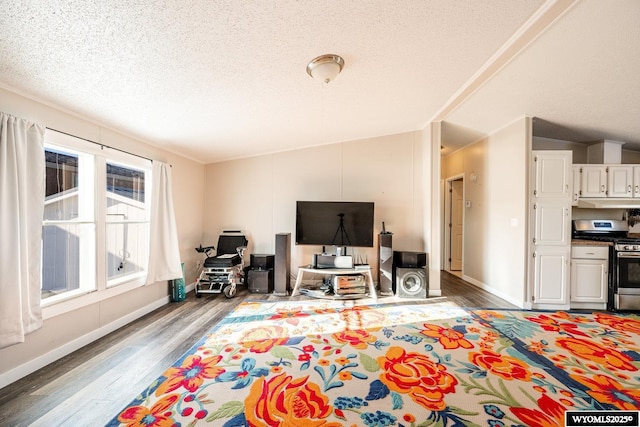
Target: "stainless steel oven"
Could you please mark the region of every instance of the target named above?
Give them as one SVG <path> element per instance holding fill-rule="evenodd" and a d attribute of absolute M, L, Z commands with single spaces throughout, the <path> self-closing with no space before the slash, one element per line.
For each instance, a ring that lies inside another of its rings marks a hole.
<path fill-rule="evenodd" d="M 613 270 L 614 274 L 612 287 L 613 309 L 618 310 L 640 310 L 640 242 L 636 240 L 618 240 L 614 246 L 614 261 Z"/>
<path fill-rule="evenodd" d="M 620 220 L 573 220 L 572 238 L 577 239 L 610 242 L 609 261 L 609 283 L 607 307 L 610 310 L 640 310 L 640 239 L 628 237 L 628 221 Z"/>

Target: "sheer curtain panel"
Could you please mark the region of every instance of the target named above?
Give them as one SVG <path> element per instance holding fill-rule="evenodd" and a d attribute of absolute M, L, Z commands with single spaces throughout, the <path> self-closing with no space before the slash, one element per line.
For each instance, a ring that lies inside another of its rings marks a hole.
<path fill-rule="evenodd" d="M 42 326 L 42 317 L 40 304 L 41 292 L 41 258 L 42 224 L 44 205 L 44 175 L 45 171 L 44 134 L 45 128 L 40 125 L 0 112 L 0 279 L 0 348 L 23 342 L 26 335 Z"/>
<path fill-rule="evenodd" d="M 178 236 L 172 194 L 171 166 L 165 163 L 153 160 L 152 173 L 152 190 L 150 232 L 150 242 L 147 284 L 163 280 L 182 278 L 182 271 L 180 257 Z"/>

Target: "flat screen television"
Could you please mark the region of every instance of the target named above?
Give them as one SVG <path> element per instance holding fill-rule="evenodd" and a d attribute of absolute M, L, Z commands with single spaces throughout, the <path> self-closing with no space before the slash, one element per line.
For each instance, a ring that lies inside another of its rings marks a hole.
<path fill-rule="evenodd" d="M 295 243 L 301 245 L 344 246 L 357 247 L 373 247 L 374 202 L 346 202 L 324 201 L 297 201 L 296 212 L 296 228 Z"/>

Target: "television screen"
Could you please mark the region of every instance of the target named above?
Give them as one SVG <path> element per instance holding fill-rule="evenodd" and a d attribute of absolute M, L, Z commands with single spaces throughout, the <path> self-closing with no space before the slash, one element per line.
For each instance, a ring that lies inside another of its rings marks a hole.
<path fill-rule="evenodd" d="M 364 247 L 373 247 L 374 202 L 337 202 L 315 201 L 298 201 L 296 209 L 296 244 L 307 245 Z"/>

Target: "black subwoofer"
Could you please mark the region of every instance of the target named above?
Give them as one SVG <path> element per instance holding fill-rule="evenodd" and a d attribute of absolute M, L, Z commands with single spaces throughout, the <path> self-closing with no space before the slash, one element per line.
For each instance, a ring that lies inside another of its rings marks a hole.
<path fill-rule="evenodd" d="M 264 294 L 273 292 L 273 278 L 274 278 L 272 269 L 267 270 L 248 270 L 248 276 L 247 283 L 249 292 L 254 293 L 262 293 Z"/>

